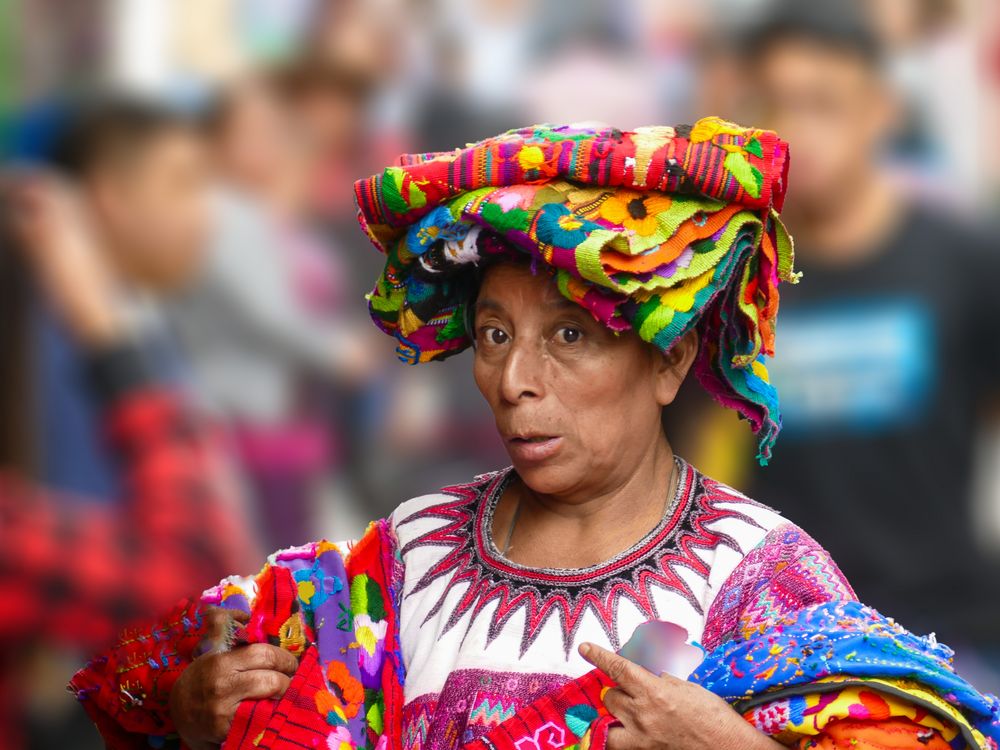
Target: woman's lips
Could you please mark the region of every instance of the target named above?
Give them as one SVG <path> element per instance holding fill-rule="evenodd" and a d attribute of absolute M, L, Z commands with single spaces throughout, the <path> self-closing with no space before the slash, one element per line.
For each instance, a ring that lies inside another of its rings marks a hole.
<path fill-rule="evenodd" d="M 533 436 L 528 438 L 514 437 L 507 441 L 509 452 L 513 461 L 526 462 L 539 462 L 549 459 L 557 453 L 561 446 L 563 438 L 552 436 Z"/>

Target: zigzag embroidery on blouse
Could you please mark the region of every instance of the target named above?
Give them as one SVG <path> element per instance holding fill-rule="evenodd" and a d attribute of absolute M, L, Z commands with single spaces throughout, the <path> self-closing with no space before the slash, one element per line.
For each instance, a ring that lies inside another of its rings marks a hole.
<path fill-rule="evenodd" d="M 560 612 L 564 651 L 568 654 L 586 611 L 593 613 L 616 651 L 620 646 L 616 623 L 619 604 L 625 598 L 650 619 L 660 619 L 652 595 L 655 586 L 679 593 L 698 614 L 704 614 L 698 598 L 677 570 L 684 567 L 706 581 L 711 568 L 696 552 L 726 546 L 740 554 L 744 552 L 733 536 L 706 527 L 723 519 L 735 519 L 756 528 L 762 527 L 750 516 L 720 503 L 764 507 L 697 472 L 682 460 L 677 493 L 658 526 L 636 544 L 609 561 L 584 569 L 531 569 L 508 561 L 499 554 L 490 537 L 493 513 L 503 490 L 515 474 L 511 469 L 484 475 L 471 483 L 444 488 L 440 493 L 454 498 L 419 510 L 398 522 L 397 527 L 420 519 L 436 518 L 447 522 L 407 542 L 402 549 L 404 555 L 416 547 L 443 547 L 448 549 L 423 575 L 406 597 L 419 593 L 439 579 L 448 576 L 447 584 L 425 618 L 424 625 L 439 613 L 450 591 L 461 584 L 468 587 L 450 614 L 438 637 L 446 634 L 470 611 L 470 627 L 491 601 L 497 604 L 487 631 L 487 645 L 493 642 L 513 615 L 522 611 L 526 616 L 521 640 L 521 657 L 534 642 L 551 613 Z"/>

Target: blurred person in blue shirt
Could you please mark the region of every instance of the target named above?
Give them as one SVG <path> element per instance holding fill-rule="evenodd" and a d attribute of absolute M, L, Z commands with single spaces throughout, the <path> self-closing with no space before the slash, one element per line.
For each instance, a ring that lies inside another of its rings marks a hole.
<path fill-rule="evenodd" d="M 744 475 L 742 483 L 753 495 L 766 496 L 793 520 L 812 529 L 831 550 L 863 599 L 918 630 L 934 626 L 943 638 L 988 649 L 1000 647 L 1000 581 L 989 555 L 975 544 L 971 498 L 975 442 L 1000 391 L 1000 338 L 994 329 L 1000 316 L 1000 258 L 976 232 L 932 206 L 912 200 L 891 177 L 882 154 L 896 126 L 898 107 L 885 77 L 881 44 L 861 8 L 845 0 L 818 3 L 781 2 L 745 34 L 741 47 L 759 124 L 782 132 L 790 143 L 793 191 L 784 215 L 796 240 L 797 262 L 804 280 L 784 296 L 772 378 L 782 395 L 783 441 L 768 468 Z M 956 123 L 952 137 L 961 137 L 961 123 Z"/>
<path fill-rule="evenodd" d="M 195 123 L 186 115 L 146 99 L 127 95 L 107 94 L 77 106 L 55 138 L 49 161 L 68 179 L 97 238 L 121 303 L 126 307 L 146 353 L 161 377 L 180 382 L 183 370 L 180 354 L 161 318 L 156 300 L 185 284 L 199 264 L 209 224 L 203 144 Z M 47 487 L 94 498 L 109 498 L 119 495 L 118 469 L 100 432 L 97 408 L 89 394 L 80 352 L 60 321 L 44 304 L 39 304 L 35 323 L 39 473 Z"/>
<path fill-rule="evenodd" d="M 184 285 L 201 261 L 208 221 L 202 140 L 194 120 L 142 98 L 105 95 L 69 109 L 49 134 L 36 132 L 35 168 L 0 174 L 2 221 L 0 244 L 0 318 L 3 322 L 0 376 L 0 498 L 3 508 L 1 577 L 7 585 L 5 603 L 19 610 L 0 653 L 0 723 L 5 747 L 31 747 L 96 747 L 92 732 L 82 727 L 60 687 L 62 672 L 79 658 L 74 649 L 102 640 L 101 628 L 117 628 L 155 601 L 170 604 L 193 579 L 231 568 L 228 560 L 250 552 L 254 542 L 243 521 L 225 455 L 206 426 L 185 424 L 160 402 L 192 416 L 184 391 L 186 367 L 158 310 L 158 302 Z M 143 432 L 124 445 L 120 414 L 126 409 Z M 132 587 L 137 575 L 151 582 L 148 587 Z"/>

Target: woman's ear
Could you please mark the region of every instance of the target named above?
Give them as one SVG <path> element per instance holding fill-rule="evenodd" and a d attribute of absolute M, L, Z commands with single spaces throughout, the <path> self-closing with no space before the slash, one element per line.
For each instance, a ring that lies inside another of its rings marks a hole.
<path fill-rule="evenodd" d="M 697 331 L 691 330 L 676 342 L 672 348 L 666 353 L 658 353 L 655 389 L 657 401 L 661 406 L 665 406 L 673 402 L 693 363 L 699 347 L 699 339 Z"/>

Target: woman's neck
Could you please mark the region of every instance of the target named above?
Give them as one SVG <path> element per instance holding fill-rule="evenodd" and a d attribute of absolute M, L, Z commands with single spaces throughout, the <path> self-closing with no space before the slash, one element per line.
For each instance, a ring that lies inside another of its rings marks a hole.
<path fill-rule="evenodd" d="M 513 483 L 503 497 L 494 517 L 493 536 L 502 550 L 509 533 L 511 544 L 505 555 L 513 561 L 531 567 L 572 568 L 586 567 L 606 561 L 635 544 L 659 523 L 674 489 L 675 463 L 672 451 L 665 437 L 660 441 L 656 441 L 631 470 L 620 475 L 595 477 L 593 483 L 583 483 L 570 492 L 559 495 L 536 493 L 520 481 Z"/>

